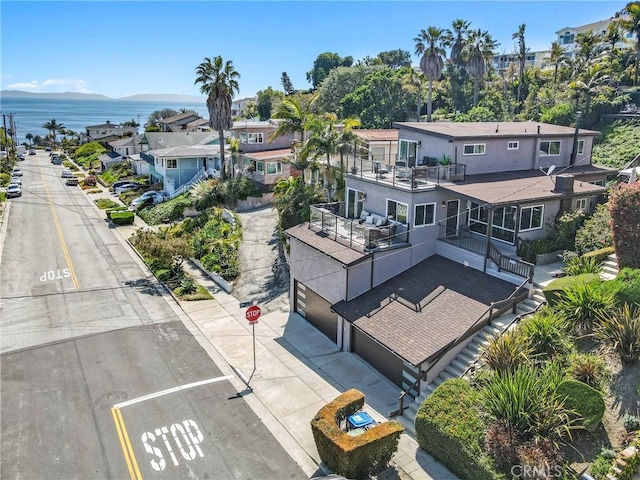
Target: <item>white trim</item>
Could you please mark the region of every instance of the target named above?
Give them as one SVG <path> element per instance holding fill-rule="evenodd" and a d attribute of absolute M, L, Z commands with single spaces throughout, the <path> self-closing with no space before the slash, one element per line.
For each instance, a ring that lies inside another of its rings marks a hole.
<path fill-rule="evenodd" d="M 562 141 L 560 140 L 544 140 L 540 142 L 539 148 L 538 146 L 539 156 L 543 157 L 550 156 L 560 156 L 562 151 Z M 555 154 L 547 153 L 550 149 L 552 143 L 558 143 L 558 152 L 559 153 Z M 542 149 L 542 145 L 543 143 L 547 143 L 549 144 L 549 148 L 547 152 L 544 152 Z"/>
<path fill-rule="evenodd" d="M 463 144 L 463 153 L 462 151 L 463 156 L 472 156 L 485 155 L 486 153 L 486 144 L 484 143 L 477 143 L 473 144 Z M 466 153 L 465 149 L 470 146 L 474 148 L 472 153 Z M 480 152 L 476 152 L 476 147 L 482 147 Z"/>
<path fill-rule="evenodd" d="M 425 203 L 415 204 L 414 207 L 413 224 L 414 228 L 421 228 L 432 225 L 436 224 L 436 202 Z M 433 215 L 430 223 L 425 223 L 418 225 L 416 224 L 417 216 L 417 208 L 423 206 L 425 207 L 425 212 L 426 214 L 428 204 L 433 206 Z"/>
<path fill-rule="evenodd" d="M 519 148 L 519 141 L 508 141 L 507 146 L 507 150 L 518 150 Z"/>

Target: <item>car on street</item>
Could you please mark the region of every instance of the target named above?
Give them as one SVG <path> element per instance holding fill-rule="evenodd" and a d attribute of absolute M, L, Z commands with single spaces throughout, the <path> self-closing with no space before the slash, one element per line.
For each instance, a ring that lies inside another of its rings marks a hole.
<path fill-rule="evenodd" d="M 30 149 L 29 151 L 29 155 L 36 155 L 36 150 L 34 149 Z"/>
<path fill-rule="evenodd" d="M 72 171 L 67 169 L 66 169 L 62 171 L 61 177 L 64 178 L 70 178 L 74 176 Z"/>
<path fill-rule="evenodd" d="M 6 194 L 7 198 L 18 197 L 20 197 L 22 193 L 20 184 L 12 183 L 10 184 L 9 184 L 6 190 Z"/>
<path fill-rule="evenodd" d="M 22 170 L 18 168 L 14 168 L 11 175 L 14 176 L 23 176 L 23 174 Z"/>
<path fill-rule="evenodd" d="M 134 180 L 130 179 L 125 179 L 121 180 L 118 180 L 112 183 L 109 188 L 112 193 L 117 188 L 121 186 L 127 185 L 131 183 L 135 183 Z"/>
<path fill-rule="evenodd" d="M 115 188 L 114 192 L 118 195 L 129 191 L 134 191 L 140 189 L 143 185 L 140 184 L 135 182 L 131 182 L 123 185 L 121 185 Z"/>
<path fill-rule="evenodd" d="M 22 180 L 21 177 L 12 176 L 10 179 L 10 184 L 16 184 L 20 185 L 22 184 Z"/>
<path fill-rule="evenodd" d="M 52 156 L 51 163 L 53 163 L 55 165 L 61 165 L 62 163 L 62 158 L 58 156 L 54 156 L 53 158 Z"/>
<path fill-rule="evenodd" d="M 141 207 L 147 206 L 154 205 L 161 203 L 165 200 L 165 196 L 162 192 L 154 191 L 147 191 L 138 197 L 133 199 L 129 207 L 130 210 L 135 210 Z"/>
<path fill-rule="evenodd" d="M 45 151 L 50 152 L 51 151 L 51 147 L 47 147 L 46 146 Z"/>
<path fill-rule="evenodd" d="M 67 179 L 65 183 L 69 186 L 76 186 L 79 184 L 79 180 L 78 177 L 74 176 L 67 178 Z"/>

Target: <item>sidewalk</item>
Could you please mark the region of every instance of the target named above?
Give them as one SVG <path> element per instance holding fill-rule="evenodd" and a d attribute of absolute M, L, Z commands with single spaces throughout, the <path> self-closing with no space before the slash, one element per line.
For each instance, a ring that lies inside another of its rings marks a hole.
<path fill-rule="evenodd" d="M 184 269 L 215 296 L 213 300 L 190 302 L 168 300 L 178 315 L 225 374 L 236 375 L 232 381 L 247 403 L 309 477 L 323 474 L 311 430 L 310 421 L 323 405 L 351 387 L 364 392 L 366 399 L 365 410 L 378 421 L 386 421 L 388 412 L 397 408 L 399 388 L 358 357 L 339 350 L 336 345 L 297 314 L 277 310 L 262 316 L 254 327 L 249 325 L 237 299 L 225 292 L 198 268 L 190 263 Z M 390 468 L 379 475 L 377 479 L 422 480 L 453 480 L 457 478 L 432 457 L 420 449 L 414 439 L 403 433 Z M 123 245 L 130 248 L 126 240 L 139 228 L 149 228 L 137 215 L 134 225 L 114 227 L 114 232 Z M 105 189 L 102 193 L 88 195 L 90 199 L 116 198 Z M 250 381 L 251 392 L 236 374 L 237 370 Z M 253 327 L 255 330 L 255 373 L 251 376 L 253 370 Z M 131 250 L 137 262 L 144 270 L 149 271 L 136 254 Z"/>

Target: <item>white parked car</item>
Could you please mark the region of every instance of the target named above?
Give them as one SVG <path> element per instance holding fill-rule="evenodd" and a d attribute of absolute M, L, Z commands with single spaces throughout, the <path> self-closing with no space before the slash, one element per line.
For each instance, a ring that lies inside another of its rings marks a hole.
<path fill-rule="evenodd" d="M 23 174 L 22 170 L 18 168 L 14 168 L 11 175 L 15 177 L 19 177 L 24 175 Z"/>
<path fill-rule="evenodd" d="M 131 182 L 123 185 L 121 185 L 115 188 L 115 194 L 119 195 L 119 194 L 130 191 L 134 191 L 139 189 L 143 187 L 142 186 L 141 184 L 135 182 Z"/>
<path fill-rule="evenodd" d="M 22 195 L 21 187 L 20 185 L 15 183 L 10 183 L 6 190 L 6 194 L 7 198 L 18 197 Z"/>
<path fill-rule="evenodd" d="M 64 178 L 70 178 L 74 176 L 73 172 L 70 170 L 66 170 L 68 169 L 64 170 L 63 169 L 61 177 Z"/>
<path fill-rule="evenodd" d="M 152 191 L 147 191 L 138 197 L 132 200 L 130 206 L 130 210 L 135 210 L 140 207 L 154 205 L 161 203 L 165 200 L 164 194 L 162 192 Z"/>
<path fill-rule="evenodd" d="M 10 184 L 16 184 L 21 185 L 22 183 L 21 177 L 13 176 L 10 179 Z"/>

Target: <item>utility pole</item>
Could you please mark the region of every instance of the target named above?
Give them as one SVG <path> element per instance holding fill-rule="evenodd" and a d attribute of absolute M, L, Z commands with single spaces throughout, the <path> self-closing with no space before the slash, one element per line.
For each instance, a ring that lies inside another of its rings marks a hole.
<path fill-rule="evenodd" d="M 574 165 L 576 161 L 578 144 L 579 125 L 579 121 L 581 116 L 581 111 L 576 111 L 576 118 L 574 135 L 573 142 L 573 148 L 570 159 L 570 166 Z"/>
<path fill-rule="evenodd" d="M 4 147 L 4 151 L 5 149 L 8 153 L 7 144 L 7 136 L 6 119 L 6 115 L 4 114 L 2 114 L 3 122 L 3 142 L 4 142 L 2 146 Z"/>

